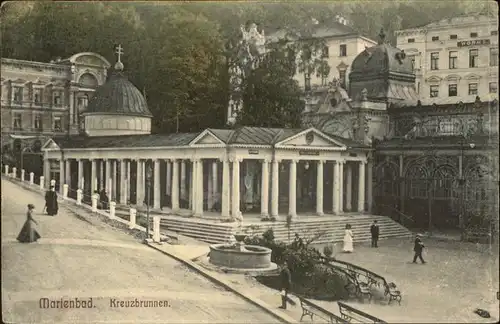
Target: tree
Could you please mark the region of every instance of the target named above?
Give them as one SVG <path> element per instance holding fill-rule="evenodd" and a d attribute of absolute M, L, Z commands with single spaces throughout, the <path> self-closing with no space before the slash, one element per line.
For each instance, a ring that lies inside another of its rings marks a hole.
<path fill-rule="evenodd" d="M 259 64 L 253 70 L 249 70 L 247 75 L 243 78 L 242 87 L 243 110 L 238 114 L 237 125 L 255 126 L 262 127 L 287 127 L 296 128 L 300 127 L 300 117 L 304 104 L 301 98 L 302 92 L 296 80 L 293 79 L 296 66 L 295 63 L 295 57 L 289 57 L 291 48 L 282 43 L 272 45 L 267 53 L 259 59 Z"/>

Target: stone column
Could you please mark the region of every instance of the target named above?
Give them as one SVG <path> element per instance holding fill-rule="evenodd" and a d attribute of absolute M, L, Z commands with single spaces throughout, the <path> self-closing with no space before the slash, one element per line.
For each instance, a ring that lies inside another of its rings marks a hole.
<path fill-rule="evenodd" d="M 65 184 L 68 184 L 69 189 L 70 188 L 72 187 L 71 180 L 71 160 L 67 159 L 65 161 Z"/>
<path fill-rule="evenodd" d="M 366 183 L 367 188 L 366 192 L 367 210 L 370 214 L 372 212 L 373 196 L 373 170 L 373 162 L 370 158 L 366 167 L 367 169 L 366 178 L 367 176 Z"/>
<path fill-rule="evenodd" d="M 99 188 L 102 189 L 104 188 L 106 182 L 104 180 L 105 175 L 104 172 L 104 160 L 99 160 Z"/>
<path fill-rule="evenodd" d="M 365 206 L 365 161 L 361 161 L 359 164 L 359 176 L 358 181 L 359 179 L 358 188 L 358 211 L 360 212 L 364 212 Z"/>
<path fill-rule="evenodd" d="M 268 217 L 269 215 L 268 209 L 269 205 L 269 164 L 270 160 L 266 159 L 265 158 L 262 162 L 262 170 L 261 191 L 261 217 Z"/>
<path fill-rule="evenodd" d="M 110 199 L 111 199 L 116 202 L 118 197 L 117 196 L 117 161 L 116 159 L 112 161 L 112 185 L 111 189 L 113 194 L 112 198 L 110 195 Z"/>
<path fill-rule="evenodd" d="M 221 217 L 227 218 L 229 215 L 230 207 L 229 209 L 230 203 L 230 169 L 229 162 L 226 157 L 222 159 L 223 165 L 222 185 L 221 208 Z"/>
<path fill-rule="evenodd" d="M 83 163 L 82 159 L 79 159 L 77 160 L 78 164 L 78 189 L 83 189 L 83 170 Z"/>
<path fill-rule="evenodd" d="M 120 160 L 120 195 L 119 202 L 124 205 L 127 203 L 126 186 L 126 181 L 127 173 L 126 162 L 124 159 Z"/>
<path fill-rule="evenodd" d="M 158 159 L 154 160 L 154 199 L 153 208 L 158 209 L 160 209 L 161 205 L 161 198 L 160 200 L 161 195 L 160 174 L 160 161 L 161 160 Z"/>
<path fill-rule="evenodd" d="M 140 206 L 144 205 L 143 204 L 144 197 L 142 195 L 143 187 L 144 183 L 142 177 L 142 171 L 143 165 L 141 160 L 137 158 L 136 179 L 136 205 Z"/>
<path fill-rule="evenodd" d="M 297 164 L 298 160 L 290 160 L 289 177 L 289 214 L 292 218 L 297 216 L 296 211 L 296 199 L 297 177 Z"/>
<path fill-rule="evenodd" d="M 339 167 L 340 163 L 339 161 L 335 161 L 333 165 L 334 169 L 333 176 L 333 206 L 332 210 L 333 214 L 338 214 L 340 213 L 339 204 L 339 199 L 340 195 L 339 191 L 340 185 L 340 180 Z"/>
<path fill-rule="evenodd" d="M 126 160 L 126 164 L 127 174 L 125 181 L 126 185 L 126 191 L 125 189 L 126 195 L 126 200 L 127 204 L 129 203 L 131 195 L 131 189 L 130 191 L 131 185 L 131 166 L 132 160 Z"/>
<path fill-rule="evenodd" d="M 272 162 L 272 182 L 271 187 L 272 191 L 271 206 L 271 216 L 276 217 L 278 216 L 279 206 L 279 160 L 275 159 Z"/>
<path fill-rule="evenodd" d="M 339 166 L 339 176 L 340 174 L 339 181 L 339 210 L 341 213 L 344 212 L 344 169 L 345 161 L 340 161 Z"/>
<path fill-rule="evenodd" d="M 346 163 L 345 165 L 346 171 L 346 204 L 345 208 L 348 212 L 352 210 L 352 169 L 351 165 Z"/>
<path fill-rule="evenodd" d="M 91 161 L 91 188 L 90 192 L 92 196 L 93 195 L 95 190 L 97 190 L 97 174 L 96 165 L 96 161 L 97 160 L 93 159 Z"/>
<path fill-rule="evenodd" d="M 210 162 L 210 164 L 206 171 L 208 175 L 207 178 L 207 210 L 209 211 L 211 210 L 214 203 L 214 195 L 212 183 L 212 165 Z"/>
<path fill-rule="evenodd" d="M 212 202 L 212 206 L 209 207 L 213 208 L 213 205 L 217 202 L 218 192 L 218 168 L 217 161 L 213 161 L 212 164 L 211 180 L 213 181 L 208 185 L 212 187 L 212 197 L 213 195 Z"/>
<path fill-rule="evenodd" d="M 181 160 L 181 170 L 180 189 L 180 198 L 181 200 L 185 200 L 186 198 L 186 162 L 185 160 Z M 193 166 L 193 171 L 194 169 L 194 164 Z"/>
<path fill-rule="evenodd" d="M 197 159 L 192 159 L 191 162 L 191 172 L 190 179 L 189 194 L 188 194 L 186 188 L 185 190 L 185 194 L 190 196 L 189 197 L 189 207 L 192 211 L 193 215 L 197 213 L 196 212 L 197 206 L 195 202 L 197 198 L 196 196 L 197 192 L 197 188 L 198 189 L 196 184 L 198 168 Z M 181 178 L 182 176 L 182 165 L 181 167 Z M 182 183 L 181 185 L 181 190 L 182 188 Z M 183 182 L 186 183 L 186 181 Z"/>
<path fill-rule="evenodd" d="M 63 186 L 65 179 L 65 164 L 63 159 L 61 158 L 59 161 L 59 189 L 61 196 L 63 193 Z"/>
<path fill-rule="evenodd" d="M 323 186 L 324 181 L 323 178 L 324 174 L 324 170 L 323 166 L 324 162 L 323 160 L 319 160 L 318 162 L 317 160 L 317 171 L 316 202 L 316 211 L 317 215 L 322 216 L 324 215 L 323 210 L 323 195 L 324 191 Z"/>
<path fill-rule="evenodd" d="M 166 168 L 166 190 L 165 194 L 171 196 L 171 183 L 172 179 L 171 170 L 171 166 L 172 166 L 169 160 L 167 159 L 165 160 Z"/>
<path fill-rule="evenodd" d="M 232 162 L 233 162 L 232 186 L 232 203 L 231 201 L 232 209 L 232 217 L 238 219 L 239 219 L 240 209 L 240 164 L 241 160 L 242 159 L 234 157 Z"/>
<path fill-rule="evenodd" d="M 197 205 L 196 212 L 196 216 L 202 216 L 203 214 L 204 191 L 203 180 L 203 160 L 197 160 L 197 164 L 198 164 L 195 182 L 196 186 L 196 196 L 195 194 L 196 200 L 193 202 Z"/>
<path fill-rule="evenodd" d="M 171 207 L 174 212 L 178 212 L 179 210 L 179 169 L 178 171 L 179 164 L 177 160 L 176 159 L 172 159 L 172 181 L 171 194 L 172 204 L 171 202 Z"/>
<path fill-rule="evenodd" d="M 104 185 L 104 187 L 109 196 L 110 200 L 112 195 L 111 190 L 112 190 L 109 185 L 111 177 L 111 160 L 107 159 L 105 159 L 105 180 L 103 181 Z"/>

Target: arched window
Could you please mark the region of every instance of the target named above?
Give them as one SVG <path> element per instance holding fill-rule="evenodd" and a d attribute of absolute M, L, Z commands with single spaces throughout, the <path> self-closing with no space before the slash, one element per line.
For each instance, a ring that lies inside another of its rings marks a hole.
<path fill-rule="evenodd" d="M 457 199 L 458 191 L 454 189 L 456 188 L 456 181 L 457 177 L 456 173 L 452 167 L 447 165 L 442 165 L 433 171 L 432 181 L 434 181 L 434 188 L 433 197 L 439 199 L 449 199 L 453 197 Z"/>
<path fill-rule="evenodd" d="M 80 76 L 78 83 L 83 86 L 86 87 L 90 88 L 94 88 L 98 86 L 98 81 L 96 78 L 96 77 L 89 73 L 84 73 L 84 74 Z"/>
<path fill-rule="evenodd" d="M 407 170 L 406 175 L 406 182 L 407 188 L 406 192 L 409 194 L 410 198 L 428 198 L 428 173 L 422 164 L 415 163 Z"/>
<path fill-rule="evenodd" d="M 377 168 L 376 178 L 376 182 L 378 187 L 377 194 L 383 196 L 397 196 L 399 193 L 399 188 L 396 180 L 397 180 L 398 176 L 398 172 L 396 168 L 392 163 L 385 162 Z"/>

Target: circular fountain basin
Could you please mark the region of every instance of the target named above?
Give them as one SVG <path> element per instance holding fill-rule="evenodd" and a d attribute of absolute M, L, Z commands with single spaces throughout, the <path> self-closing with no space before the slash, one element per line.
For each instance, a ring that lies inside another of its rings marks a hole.
<path fill-rule="evenodd" d="M 222 267 L 226 267 L 236 269 L 267 269 L 271 267 L 271 249 L 265 247 L 252 245 L 243 245 L 241 249 L 237 246 L 226 244 L 216 244 L 210 246 L 210 254 L 209 262 L 214 265 Z"/>

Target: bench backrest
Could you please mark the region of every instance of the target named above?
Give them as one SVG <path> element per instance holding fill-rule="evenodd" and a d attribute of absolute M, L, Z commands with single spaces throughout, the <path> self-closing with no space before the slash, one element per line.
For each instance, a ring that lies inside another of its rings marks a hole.
<path fill-rule="evenodd" d="M 377 280 L 381 282 L 384 286 L 387 286 L 388 284 L 385 278 L 371 271 L 353 264 L 344 261 L 338 260 L 334 259 L 336 260 L 330 260 L 329 264 L 333 266 L 338 269 L 341 269 L 348 273 L 353 277 L 354 277 L 351 272 L 355 272 L 357 274 L 365 277 L 371 279 Z"/>
<path fill-rule="evenodd" d="M 318 305 L 306 299 L 302 296 L 298 296 L 299 299 L 302 307 L 305 305 L 309 308 L 313 309 L 323 314 L 315 314 L 318 316 L 324 319 L 329 320 L 330 323 L 348 323 L 348 321 L 346 321 L 339 316 L 338 316 Z"/>
<path fill-rule="evenodd" d="M 340 312 L 344 317 L 348 317 L 349 318 L 349 322 L 352 320 L 359 321 L 359 323 L 365 323 L 368 321 L 367 320 L 372 323 L 386 323 L 386 322 L 376 317 L 366 313 L 351 306 L 341 302 L 337 302 L 339 307 Z"/>

